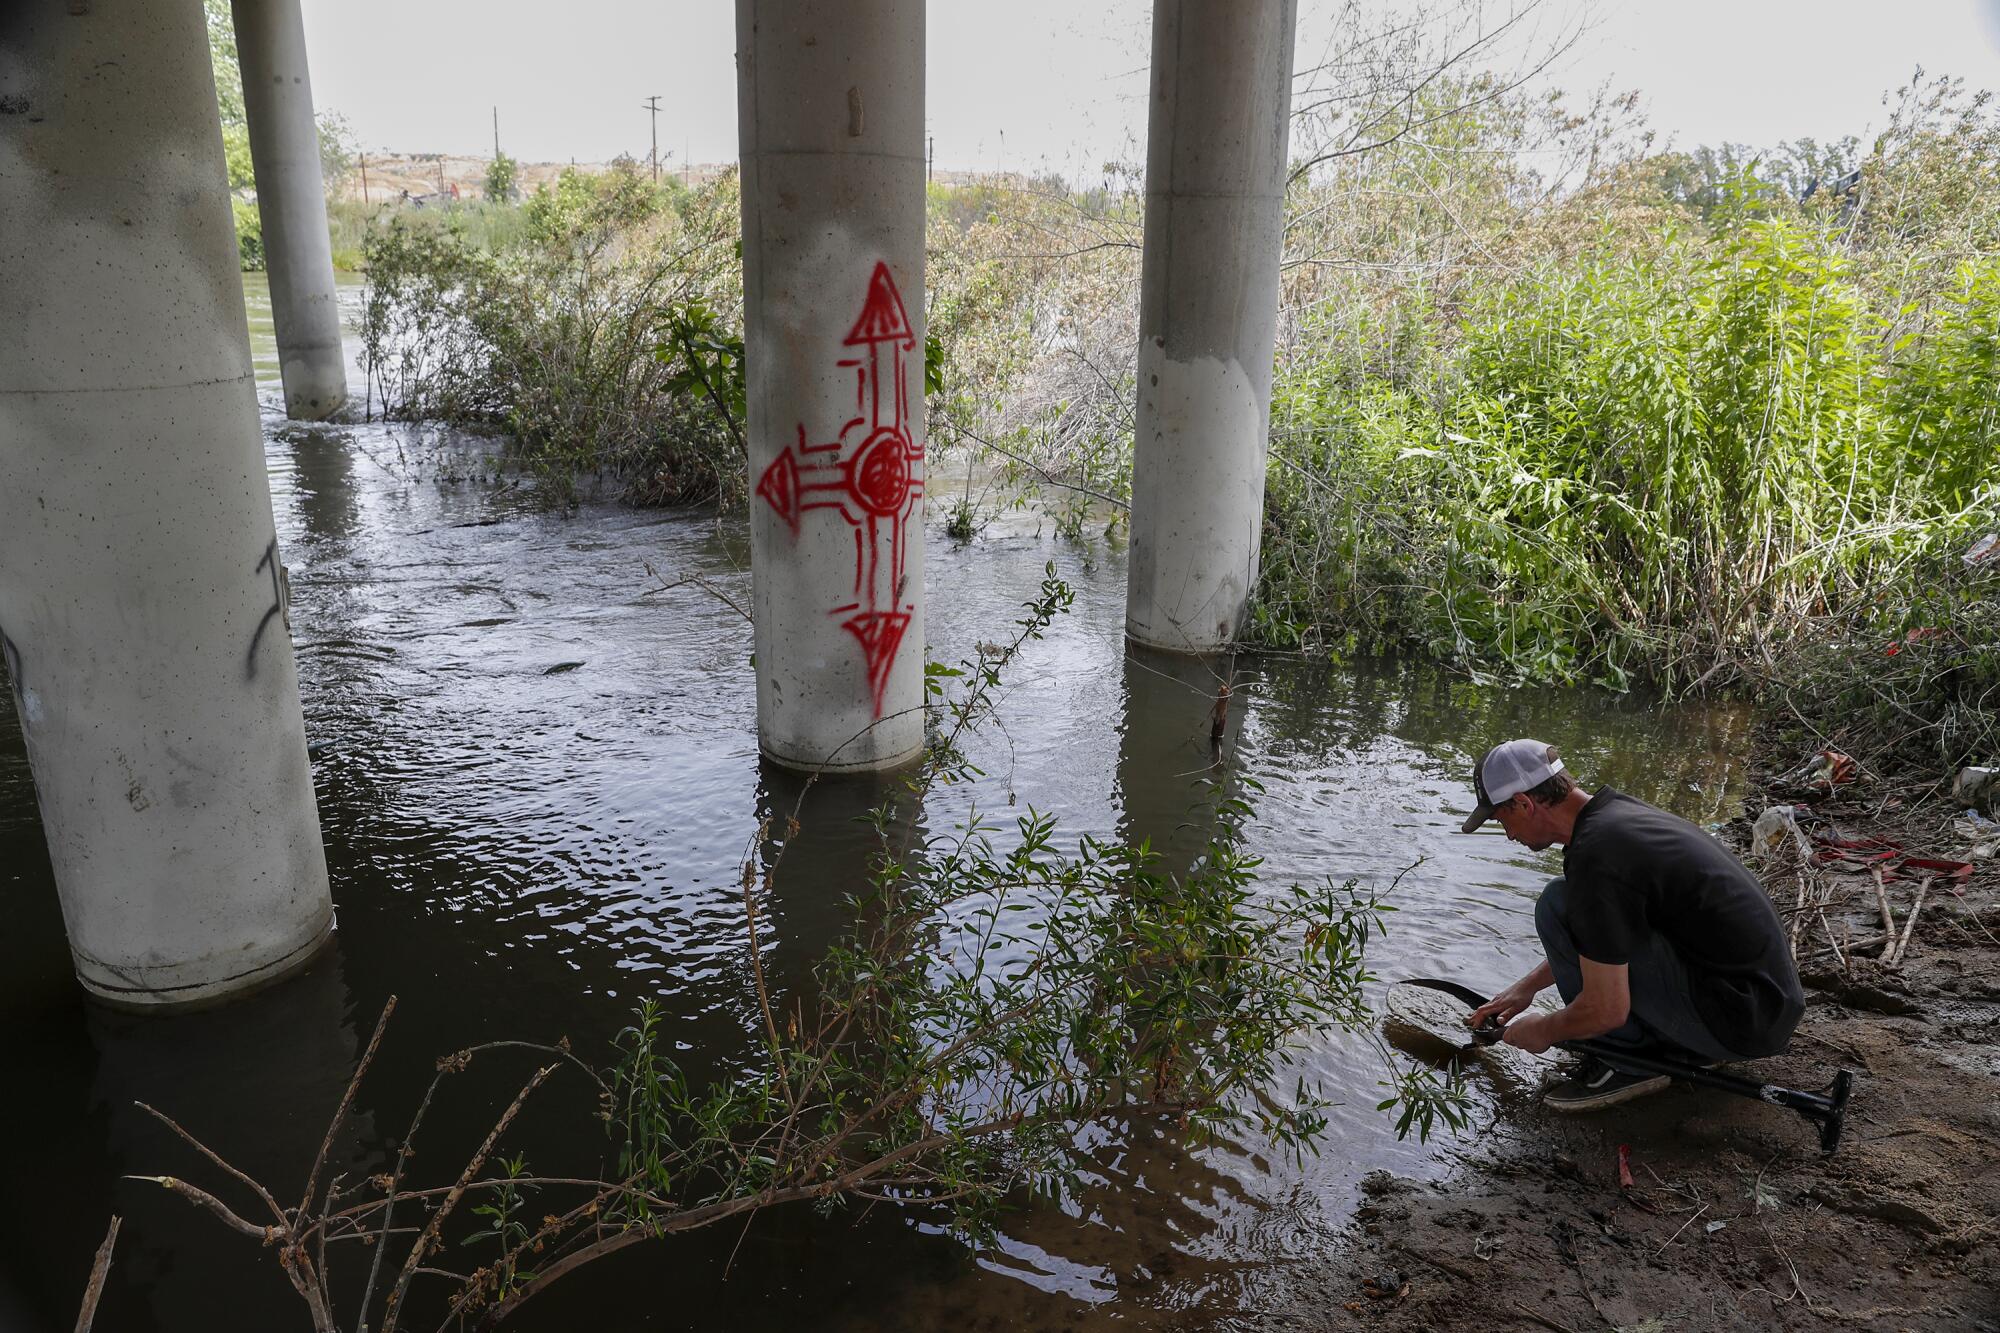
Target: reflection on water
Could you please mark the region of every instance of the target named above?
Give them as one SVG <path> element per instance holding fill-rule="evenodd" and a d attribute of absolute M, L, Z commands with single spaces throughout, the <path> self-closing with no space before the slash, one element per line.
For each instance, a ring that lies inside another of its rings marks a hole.
<path fill-rule="evenodd" d="M 17 1206 L 0 1210 L 0 1328 L 67 1328 L 108 1212 L 127 1218 L 100 1328 L 212 1328 L 221 1291 L 234 1327 L 298 1327 L 297 1301 L 266 1254 L 122 1172 L 195 1171 L 186 1151 L 130 1104 L 151 1101 L 272 1184 L 297 1189 L 366 1034 L 389 994 L 401 996 L 396 1025 L 358 1102 L 351 1175 L 380 1169 L 441 1053 L 494 1037 L 571 1038 L 600 1053 L 642 995 L 662 1000 L 677 1056 L 695 1078 L 729 1071 L 755 1051 L 740 865 L 795 807 L 802 825 L 757 910 L 773 984 L 795 990 L 846 917 L 841 898 L 864 884 L 873 837 L 857 819 L 892 787 L 866 778 L 806 784 L 758 759 L 747 624 L 688 574 L 747 604 L 747 550 L 740 522 L 595 504 L 552 514 L 514 483 L 481 481 L 480 442 L 384 424 L 290 426 L 279 417 L 266 307 L 252 281 L 270 475 L 294 593 L 293 628 L 339 922 L 336 947 L 303 976 L 253 1002 L 166 1021 L 83 1009 L 70 979 L 29 777 L 12 713 L 0 720 L 0 883 L 8 890 L 9 928 L 0 938 L 0 1006 L 13 1041 L 14 1095 L 0 1100 Z M 930 655 L 949 662 L 1004 632 L 1052 559 L 1079 593 L 1073 611 L 1021 655 L 971 756 L 989 776 L 906 816 L 946 831 L 972 813 L 1032 805 L 1060 816 L 1063 834 L 1144 838 L 1179 865 L 1205 842 L 1215 782 L 1262 784 L 1250 833 L 1274 880 L 1332 876 L 1385 885 L 1406 868 L 1377 972 L 1447 971 L 1482 986 L 1513 978 L 1532 960 L 1531 897 L 1554 864 L 1489 835 L 1457 836 L 1470 754 L 1511 734 L 1556 742 L 1586 783 L 1611 782 L 1705 821 L 1725 809 L 1741 715 L 1544 690 L 1497 690 L 1386 663 L 1333 669 L 1288 659 L 1237 658 L 1220 770 L 1210 740 L 1219 667 L 1123 651 L 1123 552 L 1043 538 L 1030 523 L 962 547 L 934 538 L 928 553 Z M 1328 1152 L 1301 1167 L 1250 1141 L 1186 1153 L 1146 1124 L 1098 1130 L 1093 1178 L 1077 1198 L 1013 1215 L 996 1245 L 972 1257 L 920 1218 L 773 1212 L 749 1227 L 632 1251 L 528 1308 L 526 1328 L 790 1327 L 1080 1326 L 1256 1309 L 1290 1264 L 1312 1262 L 1367 1169 L 1433 1170 L 1373 1112 L 1381 1066 L 1369 1043 L 1342 1039 L 1301 1057 L 1343 1094 Z M 498 1058 L 459 1078 L 428 1122 L 433 1164 L 475 1141 L 524 1070 Z M 581 1089 L 555 1090 L 518 1138 L 534 1161 L 593 1109 Z"/>

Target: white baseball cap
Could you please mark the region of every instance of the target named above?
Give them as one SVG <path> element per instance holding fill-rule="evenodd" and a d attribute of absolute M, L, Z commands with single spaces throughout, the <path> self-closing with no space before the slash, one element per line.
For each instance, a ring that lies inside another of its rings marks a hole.
<path fill-rule="evenodd" d="M 1476 806 L 1462 826 L 1462 832 L 1472 833 L 1494 814 L 1496 806 L 1565 770 L 1555 747 L 1536 740 L 1523 738 L 1504 742 L 1489 749 L 1476 764 L 1474 775 Z"/>

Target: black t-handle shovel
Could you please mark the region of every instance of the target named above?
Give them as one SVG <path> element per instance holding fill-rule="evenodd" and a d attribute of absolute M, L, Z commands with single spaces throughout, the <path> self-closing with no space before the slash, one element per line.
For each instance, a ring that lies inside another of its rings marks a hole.
<path fill-rule="evenodd" d="M 1822 1151 L 1831 1155 L 1839 1145 L 1853 1081 L 1852 1071 L 1838 1069 L 1826 1093 L 1811 1093 L 1758 1082 L 1686 1063 L 1632 1052 L 1623 1047 L 1586 1039 L 1556 1043 L 1565 1049 L 1597 1057 L 1630 1072 L 1674 1077 L 1692 1084 L 1790 1109 L 1816 1124 Z M 1443 992 L 1475 1008 L 1488 1004 L 1488 998 L 1461 984 L 1443 979 L 1417 978 L 1400 983 Z M 1487 1045 L 1498 1040 L 1505 1026 L 1489 1019 L 1488 1023 L 1470 1031 L 1474 1042 Z"/>

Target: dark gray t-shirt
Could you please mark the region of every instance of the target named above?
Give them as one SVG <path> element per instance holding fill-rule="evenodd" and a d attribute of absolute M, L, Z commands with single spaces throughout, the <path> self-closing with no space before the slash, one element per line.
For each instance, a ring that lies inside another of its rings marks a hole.
<path fill-rule="evenodd" d="M 1686 820 L 1609 788 L 1598 790 L 1580 812 L 1564 854 L 1568 924 L 1581 955 L 1597 963 L 1628 964 L 1653 934 L 1663 937 L 1687 965 L 1695 1007 L 1718 1042 L 1747 1057 L 1781 1051 L 1803 1006 L 1803 994 L 1779 917 L 1758 880 L 1724 846 Z"/>

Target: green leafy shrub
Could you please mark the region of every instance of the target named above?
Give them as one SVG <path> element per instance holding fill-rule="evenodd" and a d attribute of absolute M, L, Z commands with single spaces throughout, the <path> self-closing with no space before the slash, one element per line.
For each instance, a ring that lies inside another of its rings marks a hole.
<path fill-rule="evenodd" d="M 240 268 L 244 271 L 262 271 L 265 267 L 265 255 L 261 230 L 261 214 L 256 204 L 237 196 L 232 196 L 231 202 Z"/>
<path fill-rule="evenodd" d="M 558 494 L 568 494 L 577 477 L 597 471 L 620 477 L 632 498 L 654 503 L 734 500 L 744 488 L 738 390 L 733 401 L 691 383 L 681 356 L 660 354 L 690 338 L 709 350 L 727 337 L 740 298 L 734 177 L 693 192 L 657 186 L 629 167 L 595 176 L 570 171 L 538 190 L 519 211 L 519 238 L 490 249 L 477 245 L 458 227 L 410 223 L 401 215 L 363 241 L 370 286 L 361 329 L 373 398 L 389 416 L 467 421 L 506 432 L 520 460 L 540 473 Z"/>
<path fill-rule="evenodd" d="M 412 225 L 398 215 L 383 229 L 363 240 L 363 261 L 370 277 L 360 327 L 368 409 L 392 418 L 492 422 L 505 408 L 493 390 L 488 373 L 491 351 L 479 328 L 480 306 L 498 260 L 470 244 L 458 230 Z"/>

